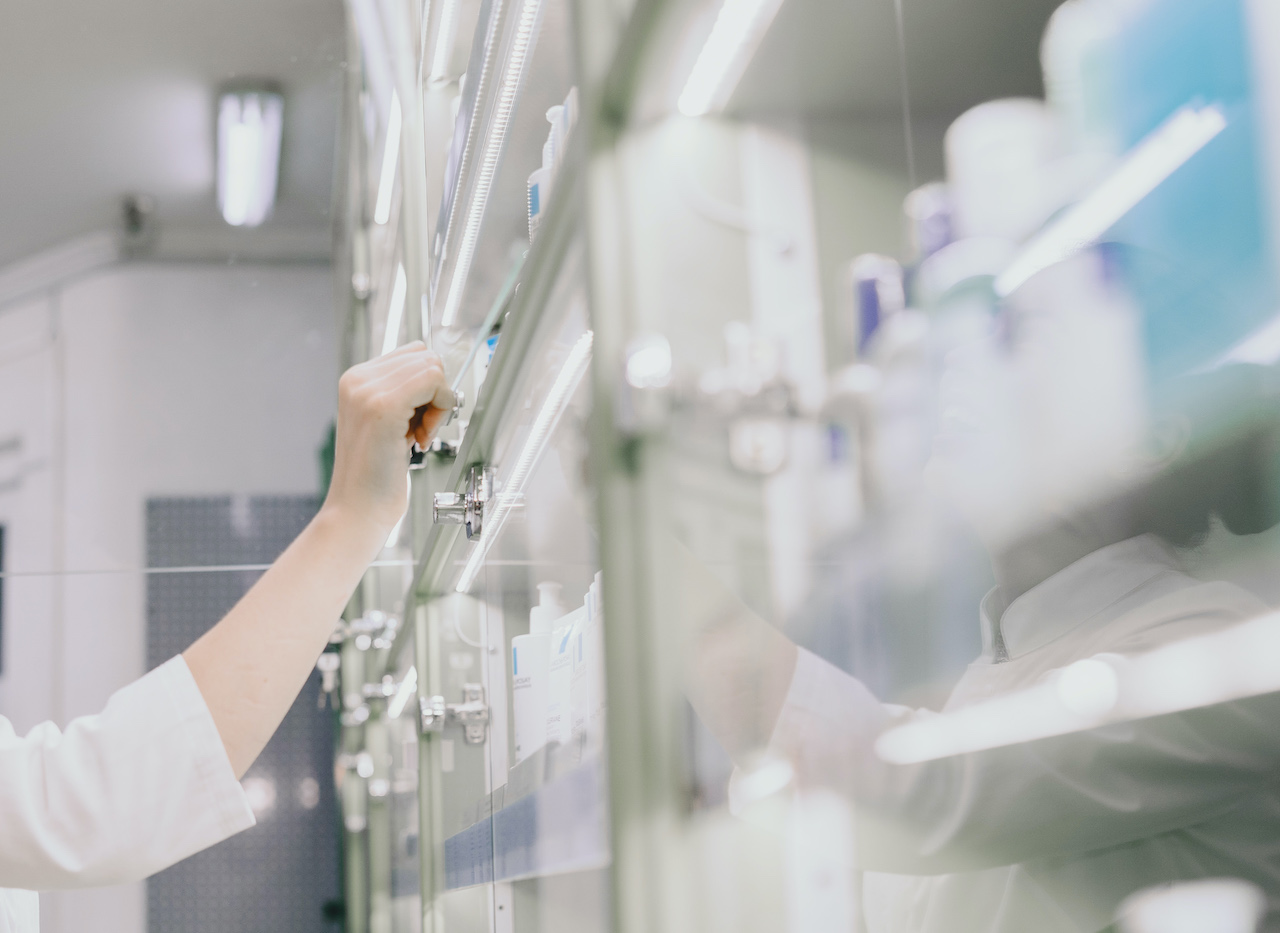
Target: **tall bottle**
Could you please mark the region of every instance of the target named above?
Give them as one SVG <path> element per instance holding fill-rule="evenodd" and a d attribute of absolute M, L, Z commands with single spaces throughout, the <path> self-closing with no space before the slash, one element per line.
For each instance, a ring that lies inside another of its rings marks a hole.
<path fill-rule="evenodd" d="M 570 696 L 571 708 L 571 734 L 588 748 L 594 747 L 599 736 L 604 705 L 603 623 L 601 589 L 602 573 L 597 572 L 585 598 L 583 619 L 571 639 L 572 653 Z"/>
<path fill-rule="evenodd" d="M 539 603 L 530 610 L 530 633 L 512 638 L 512 691 L 515 762 L 519 763 L 546 743 L 549 694 L 549 666 L 553 628 L 557 619 L 564 615 L 564 607 L 560 600 L 561 585 L 553 582 L 538 583 Z"/>
<path fill-rule="evenodd" d="M 547 743 L 556 742 L 562 745 L 568 745 L 572 738 L 572 673 L 575 635 L 580 631 L 586 612 L 584 605 L 560 618 L 550 637 L 548 669 L 548 697 L 545 724 Z"/>

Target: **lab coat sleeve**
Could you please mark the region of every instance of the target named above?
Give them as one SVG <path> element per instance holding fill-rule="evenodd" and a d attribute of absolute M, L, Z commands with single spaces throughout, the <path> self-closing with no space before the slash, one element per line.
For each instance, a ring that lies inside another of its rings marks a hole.
<path fill-rule="evenodd" d="M 215 723 L 184 660 L 180 655 L 114 694 L 100 714 L 76 719 L 62 733 L 52 724 L 39 725 L 22 738 L 0 717 L 0 887 L 44 890 L 110 884 L 142 879 L 254 824 L 254 818 L 222 744 Z"/>
<path fill-rule="evenodd" d="M 1062 858 L 1119 845 L 1190 826 L 1247 803 L 1249 795 L 1272 780 L 1280 764 L 1280 695 L 1273 694 L 913 765 L 890 765 L 878 759 L 872 746 L 877 735 L 900 710 L 881 706 L 856 679 L 802 651 L 793 684 L 773 738 L 774 747 L 795 762 L 801 784 L 833 786 L 854 799 L 859 860 L 864 869 L 909 874 L 938 874 L 1016 864 L 1042 858 Z"/>

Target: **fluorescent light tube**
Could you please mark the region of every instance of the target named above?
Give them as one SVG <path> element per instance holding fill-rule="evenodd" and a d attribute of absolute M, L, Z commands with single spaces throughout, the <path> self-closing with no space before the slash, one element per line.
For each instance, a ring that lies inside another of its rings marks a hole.
<path fill-rule="evenodd" d="M 456 262 L 442 316 L 441 326 L 448 327 L 455 323 L 473 258 L 488 199 L 505 140 L 527 58 L 533 46 L 542 0 L 524 0 L 503 76 L 471 199 L 465 227 L 459 245 Z"/>
<path fill-rule="evenodd" d="M 524 487 L 589 365 L 594 332 L 588 330 L 574 345 L 540 409 L 518 458 L 501 491 L 494 496 L 493 515 L 486 518 L 480 540 L 472 552 L 456 587 L 457 592 L 466 593 L 472 586 L 492 545 L 500 534 L 513 508 L 523 501 Z"/>
<path fill-rule="evenodd" d="M 429 79 L 434 82 L 441 81 L 447 77 L 456 29 L 457 11 L 460 0 L 446 0 L 441 10 Z"/>
<path fill-rule="evenodd" d="M 417 687 L 417 674 L 416 667 L 410 667 L 393 698 L 388 705 L 387 716 L 392 719 L 396 719 L 404 712 L 409 700 L 416 691 Z"/>
<path fill-rule="evenodd" d="M 883 760 L 897 764 L 910 764 L 1086 730 L 1104 723 L 1114 708 L 1119 695 L 1118 676 L 1114 668 L 1101 659 L 1080 660 L 1033 687 L 935 716 L 920 716 L 885 732 L 876 742 L 876 751 Z"/>
<path fill-rule="evenodd" d="M 724 0 L 711 32 L 698 57 L 678 101 L 679 111 L 688 116 L 699 116 L 724 107 L 781 5 L 781 0 Z"/>
<path fill-rule="evenodd" d="M 384 144 L 382 166 L 374 214 L 374 221 L 380 225 L 386 224 L 390 217 L 391 204 L 399 153 L 402 118 L 400 103 L 397 94 L 393 91 Z"/>
<path fill-rule="evenodd" d="M 388 353 L 397 347 L 406 299 L 407 285 L 406 273 L 403 264 L 398 265 L 388 309 L 382 349 L 382 354 Z"/>
<path fill-rule="evenodd" d="M 218 155 L 217 192 L 219 208 L 226 222 L 233 226 L 255 227 L 263 223 L 271 212 L 277 193 L 282 130 L 283 102 L 279 94 L 268 92 L 223 93 L 219 101 L 217 136 Z"/>
<path fill-rule="evenodd" d="M 1219 106 L 1212 105 L 1199 108 L 1184 106 L 1135 146 L 1114 171 L 1089 194 L 1033 238 L 996 279 L 994 285 L 995 293 L 1002 297 L 1009 295 L 1036 274 L 1092 244 L 1226 127 L 1227 121 Z"/>
<path fill-rule="evenodd" d="M 908 718 L 881 734 L 874 747 L 881 758 L 891 763 L 910 764 L 1082 731 L 1110 723 L 1127 722 L 1280 692 L 1280 668 L 1273 662 L 1280 650 L 1280 613 L 1270 613 L 1213 633 L 1184 639 L 1133 657 L 1105 654 L 1083 659 L 1050 674 L 1043 683 L 948 712 Z"/>

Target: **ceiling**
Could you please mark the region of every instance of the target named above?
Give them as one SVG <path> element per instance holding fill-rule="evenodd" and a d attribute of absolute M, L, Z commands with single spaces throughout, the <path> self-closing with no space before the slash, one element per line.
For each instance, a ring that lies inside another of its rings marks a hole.
<path fill-rule="evenodd" d="M 751 113 L 788 112 L 798 108 L 810 113 L 900 114 L 906 84 L 912 114 L 949 121 L 974 104 L 998 97 L 1042 94 L 1039 43 L 1049 17 L 1061 0 L 787 0 L 781 7 L 735 92 L 732 110 Z"/>
<path fill-rule="evenodd" d="M 122 200 L 128 194 L 150 194 L 156 201 L 157 254 L 183 258 L 323 258 L 327 255 L 344 48 L 342 0 L 8 0 L 0 16 L 0 171 L 0 268 L 76 237 L 121 226 Z M 236 230 L 223 223 L 214 200 L 214 101 L 217 88 L 224 83 L 259 78 L 276 82 L 284 90 L 286 114 L 278 205 L 273 216 L 257 231 Z"/>

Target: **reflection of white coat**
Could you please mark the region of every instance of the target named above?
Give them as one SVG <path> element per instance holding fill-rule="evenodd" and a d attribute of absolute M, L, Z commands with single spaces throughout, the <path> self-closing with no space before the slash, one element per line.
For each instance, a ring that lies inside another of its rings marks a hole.
<path fill-rule="evenodd" d="M 213 720 L 184 660 L 179 656 L 114 694 L 101 714 L 74 720 L 63 733 L 49 723 L 36 727 L 25 737 L 17 736 L 8 721 L 0 717 L 0 889 L 0 915 L 0 933 L 36 933 L 38 926 L 37 890 L 93 886 L 139 880 L 254 824 L 253 815 L 228 759 Z"/>
<path fill-rule="evenodd" d="M 773 739 L 775 747 L 795 760 L 802 781 L 850 789 L 857 802 L 858 858 L 864 870 L 864 907 L 870 933 L 1092 933 L 1108 927 L 1121 900 L 1132 891 L 1161 882 L 1209 876 L 1247 877 L 1270 894 L 1273 925 L 1280 910 L 1280 697 L 1274 695 L 917 765 L 891 766 L 877 760 L 870 744 L 895 710 L 881 705 L 858 681 L 803 651 Z M 962 676 L 947 708 L 1035 684 L 1046 672 L 1099 652 L 1133 654 L 1243 621 L 1267 611 L 1257 599 L 1233 585 L 1191 579 L 1159 540 L 1143 536 L 1099 550 L 1049 578 L 1001 611 L 998 590 L 982 602 L 984 652 Z"/>

